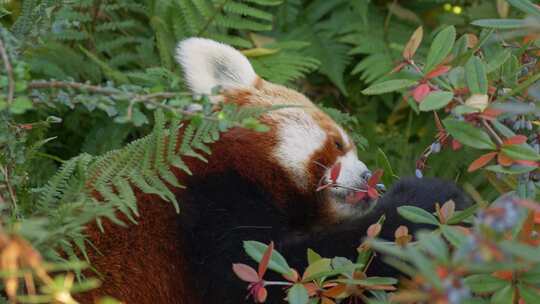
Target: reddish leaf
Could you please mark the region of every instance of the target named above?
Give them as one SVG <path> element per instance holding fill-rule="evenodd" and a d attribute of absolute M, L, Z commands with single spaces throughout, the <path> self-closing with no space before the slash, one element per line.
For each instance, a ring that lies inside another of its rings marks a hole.
<path fill-rule="evenodd" d="M 506 281 L 512 281 L 513 276 L 513 272 L 508 270 L 504 270 L 500 271 L 497 271 L 493 273 L 492 272 L 492 276 Z"/>
<path fill-rule="evenodd" d="M 504 145 L 519 145 L 527 142 L 527 137 L 523 135 L 515 135 L 515 136 L 505 139 L 503 142 Z"/>
<path fill-rule="evenodd" d="M 481 114 L 481 116 L 487 119 L 491 119 L 490 120 L 495 118 L 501 114 L 505 112 L 501 110 L 493 108 L 486 108 Z"/>
<path fill-rule="evenodd" d="M 458 88 L 454 89 L 454 95 L 464 95 L 469 94 L 469 89 L 465 87 L 466 88 Z"/>
<path fill-rule="evenodd" d="M 255 297 L 257 302 L 260 303 L 264 303 L 266 299 L 268 294 L 266 288 L 262 287 L 260 287 L 256 292 Z"/>
<path fill-rule="evenodd" d="M 375 224 L 370 225 L 367 231 L 367 236 L 371 238 L 378 236 L 381 231 L 382 228 L 381 224 L 377 223 Z"/>
<path fill-rule="evenodd" d="M 368 181 L 368 186 L 371 187 L 375 187 L 379 181 L 382 176 L 384 172 L 383 170 L 376 170 Z"/>
<path fill-rule="evenodd" d="M 533 167 L 539 167 L 539 163 L 535 161 L 529 160 L 516 160 L 515 163 L 526 166 Z"/>
<path fill-rule="evenodd" d="M 462 144 L 458 141 L 454 139 L 452 141 L 452 148 L 454 151 L 459 150 L 462 146 Z"/>
<path fill-rule="evenodd" d="M 332 287 L 327 290 L 323 291 L 323 293 L 322 294 L 327 297 L 337 298 L 339 296 L 345 292 L 346 290 L 347 289 L 345 284 L 340 284 Z"/>
<path fill-rule="evenodd" d="M 392 69 L 389 74 L 397 73 L 398 72 L 406 66 L 408 64 L 405 62 L 400 62 L 397 66 Z"/>
<path fill-rule="evenodd" d="M 455 211 L 455 202 L 452 200 L 448 200 L 450 201 L 445 202 L 441 208 L 440 209 L 441 220 L 445 223 L 447 219 L 451 218 Z"/>
<path fill-rule="evenodd" d="M 481 156 L 475 160 L 470 164 L 468 168 L 468 172 L 472 172 L 477 170 L 478 169 L 483 167 L 486 165 L 493 159 L 497 156 L 498 152 L 491 152 Z"/>
<path fill-rule="evenodd" d="M 513 164 L 514 162 L 514 160 L 503 153 L 499 151 L 497 160 L 500 165 L 505 166 L 509 166 Z"/>
<path fill-rule="evenodd" d="M 318 293 L 319 289 L 319 287 L 314 283 L 310 283 L 312 282 L 303 284 L 304 288 L 307 290 L 308 294 L 310 297 L 316 295 Z"/>
<path fill-rule="evenodd" d="M 321 303 L 322 304 L 337 304 L 334 301 L 328 298 L 322 298 Z"/>
<path fill-rule="evenodd" d="M 379 195 L 376 189 L 372 187 L 370 187 L 367 192 L 368 196 L 372 199 L 375 199 L 379 197 Z"/>
<path fill-rule="evenodd" d="M 339 162 L 332 166 L 330 174 L 330 179 L 333 183 L 337 183 L 336 182 L 340 174 L 341 168 L 341 163 Z"/>
<path fill-rule="evenodd" d="M 270 242 L 259 264 L 258 271 L 258 275 L 260 279 L 262 279 L 267 269 L 273 250 L 274 246 L 274 242 Z"/>
<path fill-rule="evenodd" d="M 395 238 L 403 237 L 408 235 L 408 228 L 406 226 L 402 225 L 398 227 L 395 232 Z"/>
<path fill-rule="evenodd" d="M 257 282 L 259 281 L 259 277 L 256 271 L 251 267 L 245 264 L 237 263 L 239 264 L 233 264 L 232 268 L 235 274 L 242 280 L 246 282 L 252 283 Z"/>
<path fill-rule="evenodd" d="M 389 285 L 370 285 L 372 286 L 367 286 L 367 289 L 372 290 L 379 290 L 392 291 L 396 290 L 396 287 Z"/>
<path fill-rule="evenodd" d="M 425 77 L 427 79 L 431 79 L 442 75 L 448 72 L 451 68 L 451 66 L 445 65 L 440 65 L 428 73 Z"/>
<path fill-rule="evenodd" d="M 443 279 L 447 277 L 449 274 L 449 270 L 445 267 L 439 266 L 436 268 L 436 272 L 439 278 Z"/>
<path fill-rule="evenodd" d="M 423 34 L 423 29 L 420 25 L 411 36 L 404 49 L 402 54 L 405 59 L 407 60 L 411 60 L 419 46 L 422 40 Z"/>
<path fill-rule="evenodd" d="M 428 84 L 422 83 L 424 84 L 421 84 L 414 89 L 412 95 L 415 101 L 419 103 L 429 94 L 431 90 Z"/>

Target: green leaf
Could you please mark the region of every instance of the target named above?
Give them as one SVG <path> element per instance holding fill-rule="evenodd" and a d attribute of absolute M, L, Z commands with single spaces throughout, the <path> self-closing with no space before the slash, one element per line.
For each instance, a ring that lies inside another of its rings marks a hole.
<path fill-rule="evenodd" d="M 429 50 L 426 63 L 425 72 L 429 72 L 436 66 L 445 59 L 452 50 L 455 41 L 456 35 L 456 31 L 454 26 L 448 26 L 439 32 L 434 39 Z"/>
<path fill-rule="evenodd" d="M 496 148 L 496 146 L 485 132 L 478 128 L 476 128 L 464 121 L 460 121 L 455 119 L 448 118 L 442 121 L 447 131 L 457 140 L 461 143 L 465 145 L 473 147 L 479 149 L 487 149 L 492 150 Z"/>
<path fill-rule="evenodd" d="M 506 61 L 510 57 L 511 53 L 508 49 L 505 49 L 495 54 L 489 61 L 486 68 L 486 73 L 490 73 L 496 70 L 502 66 Z"/>
<path fill-rule="evenodd" d="M 10 106 L 10 112 L 14 114 L 22 114 L 28 110 L 32 109 L 33 108 L 33 104 L 31 100 L 28 97 L 24 96 L 20 96 L 16 98 L 15 99 Z"/>
<path fill-rule="evenodd" d="M 310 248 L 308 248 L 307 251 L 307 256 L 308 264 L 310 265 L 316 262 L 322 258 L 319 254 Z"/>
<path fill-rule="evenodd" d="M 537 17 L 540 17 L 540 8 L 534 5 L 531 1 L 525 0 L 507 0 L 508 3 L 523 12 L 527 14 L 533 15 Z"/>
<path fill-rule="evenodd" d="M 504 287 L 496 292 L 495 292 L 491 298 L 491 304 L 504 304 L 513 303 L 513 290 L 512 285 L 509 284 Z"/>
<path fill-rule="evenodd" d="M 536 169 L 535 167 L 523 166 L 501 167 L 503 166 L 497 165 L 491 165 L 484 168 L 486 170 L 498 173 L 508 174 L 512 175 L 515 174 L 521 174 L 525 173 L 530 172 Z"/>
<path fill-rule="evenodd" d="M 540 298 L 540 292 L 539 292 L 535 289 L 524 284 L 518 284 L 519 293 L 520 297 L 524 300 L 526 304 L 532 304 L 537 303 Z"/>
<path fill-rule="evenodd" d="M 477 20 L 472 22 L 471 24 L 482 27 L 492 28 L 499 29 L 519 29 L 525 27 L 526 27 L 527 23 L 524 20 L 520 19 L 480 19 L 482 20 Z"/>
<path fill-rule="evenodd" d="M 448 225 L 457 224 L 468 218 L 474 214 L 478 207 L 478 205 L 473 205 L 463 210 L 459 210 L 455 212 L 453 216 L 447 220 Z"/>
<path fill-rule="evenodd" d="M 421 208 L 413 206 L 402 206 L 397 208 L 398 213 L 403 217 L 408 220 L 415 223 L 423 223 L 435 225 L 439 225 L 439 223 L 434 215 Z"/>
<path fill-rule="evenodd" d="M 355 285 L 367 286 L 382 285 L 392 285 L 397 283 L 397 279 L 389 277 L 381 277 L 373 276 L 375 277 L 371 277 L 364 279 L 340 279 L 332 280 L 335 282 L 348 284 Z"/>
<path fill-rule="evenodd" d="M 540 154 L 538 154 L 534 148 L 527 144 L 523 144 L 519 145 L 515 145 L 503 146 L 501 150 L 508 156 L 513 159 L 518 160 L 540 160 Z"/>
<path fill-rule="evenodd" d="M 536 284 L 540 283 L 540 265 L 538 264 L 537 264 L 531 268 L 527 269 L 528 270 L 524 273 L 520 275 L 520 281 L 530 284 Z"/>
<path fill-rule="evenodd" d="M 331 265 L 331 259 L 327 258 L 322 258 L 311 264 L 306 268 L 304 275 L 305 279 L 316 275 L 320 273 L 327 272 L 332 270 Z"/>
<path fill-rule="evenodd" d="M 465 65 L 465 75 L 467 84 L 471 93 L 474 94 L 480 94 L 484 95 L 487 94 L 488 84 L 485 67 L 484 63 L 477 57 L 473 55 Z"/>
<path fill-rule="evenodd" d="M 490 293 L 500 289 L 509 284 L 508 282 L 501 279 L 499 279 L 487 274 L 476 274 L 468 277 L 464 279 L 465 285 L 469 287 L 473 292 L 478 293 Z"/>
<path fill-rule="evenodd" d="M 416 84 L 417 82 L 413 80 L 407 79 L 396 79 L 394 80 L 390 80 L 378 83 L 371 86 L 363 90 L 362 93 L 366 95 L 377 95 L 385 93 L 391 92 L 410 87 Z"/>
<path fill-rule="evenodd" d="M 278 251 L 274 250 L 272 253 L 268 267 L 273 270 L 282 274 L 288 275 L 292 275 L 292 270 L 287 263 L 285 259 Z M 253 259 L 259 263 L 262 257 L 268 246 L 260 242 L 254 241 L 244 241 L 243 246 L 246 253 Z"/>
<path fill-rule="evenodd" d="M 287 295 L 287 299 L 289 304 L 307 304 L 309 300 L 308 292 L 302 284 L 294 284 L 289 290 Z"/>
<path fill-rule="evenodd" d="M 540 248 L 526 245 L 525 244 L 509 241 L 502 241 L 499 246 L 504 250 L 516 256 L 524 259 L 527 261 L 536 262 L 540 262 Z"/>
<path fill-rule="evenodd" d="M 458 247 L 459 246 L 465 241 L 467 237 L 460 231 L 456 228 L 451 226 L 445 225 L 441 225 L 440 227 L 444 237 L 454 246 Z"/>
<path fill-rule="evenodd" d="M 428 253 L 439 261 L 448 261 L 448 248 L 445 242 L 440 235 L 436 235 L 432 233 L 421 232 L 416 235 L 419 241 L 419 246 L 425 249 Z"/>
<path fill-rule="evenodd" d="M 382 176 L 382 180 L 383 184 L 389 185 L 391 184 L 399 178 L 394 172 L 390 162 L 387 156 L 381 148 L 377 149 L 376 163 L 376 167 L 378 168 L 382 168 L 384 171 L 384 175 Z"/>
<path fill-rule="evenodd" d="M 444 107 L 452 100 L 454 96 L 452 92 L 440 91 L 436 91 L 431 93 L 420 103 L 419 107 L 421 111 L 430 111 L 440 109 Z"/>
<path fill-rule="evenodd" d="M 120 71 L 115 69 L 108 64 L 108 63 L 101 59 L 96 55 L 81 46 L 79 46 L 82 52 L 86 54 L 92 61 L 102 69 L 104 74 L 108 76 L 111 80 L 115 81 L 121 84 L 126 84 L 130 82 L 128 77 L 123 73 Z"/>

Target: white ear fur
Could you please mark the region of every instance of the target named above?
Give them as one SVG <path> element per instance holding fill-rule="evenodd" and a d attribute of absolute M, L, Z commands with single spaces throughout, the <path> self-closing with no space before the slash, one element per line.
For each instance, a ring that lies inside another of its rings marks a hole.
<path fill-rule="evenodd" d="M 193 93 L 198 95 L 211 93 L 212 88 L 219 86 L 225 89 L 230 89 L 246 87 L 254 85 L 257 77 L 250 63 L 246 57 L 238 51 L 230 46 L 209 39 L 199 38 L 190 38 L 180 42 L 177 47 L 176 52 L 176 59 L 182 65 L 187 83 Z"/>

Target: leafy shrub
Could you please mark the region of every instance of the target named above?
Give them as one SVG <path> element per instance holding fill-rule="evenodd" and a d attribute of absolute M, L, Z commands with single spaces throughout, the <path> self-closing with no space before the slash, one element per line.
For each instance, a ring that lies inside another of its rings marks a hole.
<path fill-rule="evenodd" d="M 88 246 L 83 230 L 87 223 L 104 218 L 116 219 L 117 210 L 137 220 L 128 181 L 144 185 L 145 191 L 158 193 L 174 203 L 162 181 L 175 182 L 166 168 L 170 163 L 183 169 L 182 156 L 188 154 L 204 159 L 208 144 L 233 125 L 265 131 L 255 118 L 268 108 L 242 112 L 232 107 L 213 114 L 207 101 L 194 101 L 184 90 L 181 74 L 173 59 L 175 42 L 191 36 L 205 36 L 240 47 L 263 78 L 293 86 L 308 95 L 340 123 L 348 127 L 362 150 L 362 159 L 372 167 L 384 168 L 383 182 L 390 184 L 400 175 L 415 173 L 453 178 L 465 186 L 477 201 L 476 211 L 454 212 L 450 201 L 441 206 L 436 216 L 406 207 L 400 213 L 413 221 L 429 222 L 437 233 L 413 237 L 403 228 L 396 232 L 398 247 L 375 239 L 380 223 L 371 227 L 357 262 L 326 258 L 308 250 L 309 267 L 302 276 L 287 276 L 286 284 L 291 303 L 342 301 L 344 286 L 357 298 L 371 297 L 371 302 L 420 302 L 427 296 L 450 302 L 454 299 L 480 302 L 489 297 L 494 303 L 531 302 L 538 296 L 537 197 L 538 137 L 538 56 L 539 8 L 528 0 L 466 1 L 447 3 L 436 0 L 407 2 L 326 0 L 174 0 L 86 0 L 80 1 L 26 0 L 0 2 L 0 55 L 1 59 L 0 96 L 0 265 L 6 294 L 12 301 L 74 303 L 71 294 L 97 286 L 97 280 L 80 277 L 80 270 L 88 266 L 76 257 Z M 362 276 L 373 249 L 383 251 L 400 259 L 388 261 L 420 275 L 394 292 L 395 278 L 366 278 Z M 285 263 L 270 246 L 247 241 L 245 247 L 262 265 L 257 277 L 247 266 L 237 266 L 235 272 L 252 284 L 250 291 L 259 300 L 267 259 L 279 259 L 280 271 L 290 273 Z M 171 151 L 165 139 L 179 132 L 188 132 L 182 151 Z M 102 195 L 106 204 L 96 202 L 86 186 L 89 179 Z M 517 197 L 504 196 L 495 204 L 486 203 L 514 190 Z M 100 180 L 92 180 L 93 172 L 107 170 Z M 133 159 L 153 160 L 132 168 Z M 473 228 L 459 228 L 462 221 L 474 222 Z M 176 127 L 181 123 L 188 127 L 182 131 Z M 111 186 L 123 190 L 111 194 Z"/>

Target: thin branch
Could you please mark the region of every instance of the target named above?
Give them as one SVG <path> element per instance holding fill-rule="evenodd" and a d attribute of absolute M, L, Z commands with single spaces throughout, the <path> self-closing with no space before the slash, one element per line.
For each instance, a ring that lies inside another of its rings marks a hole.
<path fill-rule="evenodd" d="M 483 119 L 481 119 L 482 122 L 484 126 L 487 130 L 497 142 L 499 146 L 503 145 L 503 141 L 499 136 L 493 129 L 490 125 L 487 120 Z"/>
<path fill-rule="evenodd" d="M 1 170 L 3 175 L 4 175 L 5 184 L 7 188 L 13 205 L 15 206 L 17 205 L 17 201 L 15 193 L 11 185 L 11 182 L 9 177 L 8 168 L 3 166 L 0 166 L 0 170 Z"/>
<path fill-rule="evenodd" d="M 2 40 L 0 40 L 0 55 L 2 58 L 6 72 L 8 76 L 8 91 L 7 100 L 8 104 L 12 102 L 13 100 L 15 87 L 15 83 L 13 74 L 13 70 L 6 50 L 4 44 Z"/>
<path fill-rule="evenodd" d="M 126 93 L 114 88 L 109 88 L 98 86 L 81 83 L 74 82 L 56 81 L 35 81 L 28 84 L 28 89 L 41 89 L 64 88 L 62 89 L 70 88 L 78 90 L 107 95 L 113 95 L 124 94 Z"/>
<path fill-rule="evenodd" d="M 28 89 L 74 89 L 79 91 L 83 91 L 115 97 L 121 96 L 132 101 L 132 104 L 139 102 L 145 103 L 160 108 L 188 116 L 193 116 L 197 114 L 196 112 L 188 111 L 184 110 L 161 103 L 160 100 L 172 98 L 181 95 L 189 95 L 191 94 L 176 92 L 161 92 L 146 94 L 138 94 L 127 92 L 114 88 L 110 88 L 99 86 L 75 82 L 57 81 L 35 81 L 28 84 Z M 217 120 L 217 119 L 210 117 L 204 117 L 208 120 Z"/>

